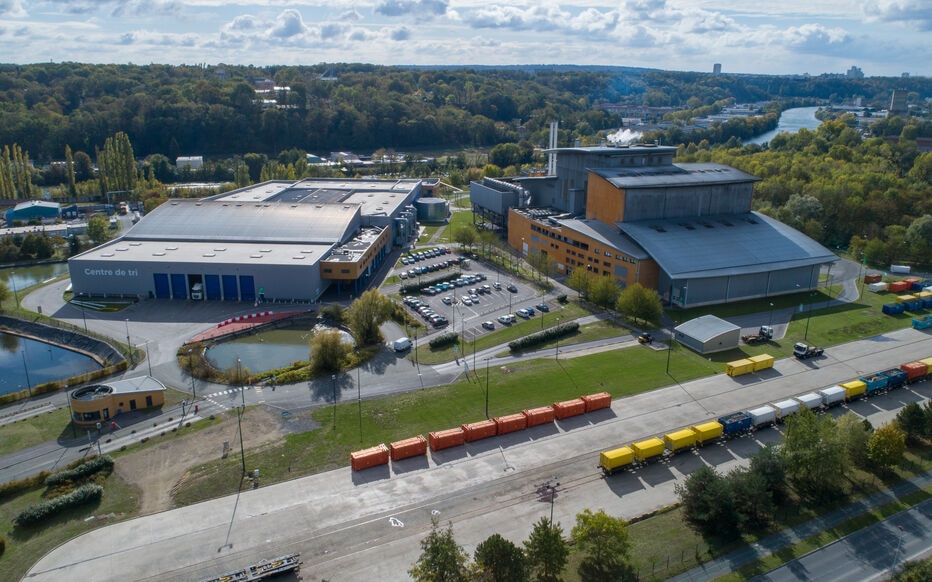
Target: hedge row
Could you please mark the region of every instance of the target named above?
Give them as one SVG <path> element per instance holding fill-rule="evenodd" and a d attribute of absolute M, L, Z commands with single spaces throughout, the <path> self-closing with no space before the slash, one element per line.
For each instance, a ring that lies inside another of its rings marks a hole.
<path fill-rule="evenodd" d="M 458 271 L 457 271 L 429 279 L 425 279 L 420 282 L 406 283 L 400 287 L 399 292 L 402 296 L 418 293 L 421 289 L 441 283 L 459 279 L 462 274 Z"/>
<path fill-rule="evenodd" d="M 69 493 L 28 507 L 19 513 L 14 519 L 14 525 L 23 527 L 37 524 L 65 510 L 82 505 L 97 502 L 102 498 L 104 487 L 94 484 L 86 484 Z"/>
<path fill-rule="evenodd" d="M 433 349 L 441 349 L 457 342 L 459 338 L 458 334 L 448 332 L 435 337 L 429 341 L 429 347 Z"/>
<path fill-rule="evenodd" d="M 45 481 L 46 487 L 53 487 L 67 481 L 73 482 L 83 478 L 87 477 L 105 469 L 112 469 L 114 462 L 112 458 L 108 456 L 99 456 L 72 469 L 58 472 L 48 476 Z"/>
<path fill-rule="evenodd" d="M 44 485 L 45 480 L 52 474 L 48 471 L 42 471 L 39 473 L 22 479 L 6 482 L 0 485 L 0 502 L 4 501 L 8 498 L 25 491 L 32 490 Z"/>
<path fill-rule="evenodd" d="M 509 349 L 513 352 L 517 352 L 525 350 L 529 348 L 574 334 L 578 331 L 579 325 L 576 321 L 559 324 L 547 329 L 515 340 L 509 343 Z"/>

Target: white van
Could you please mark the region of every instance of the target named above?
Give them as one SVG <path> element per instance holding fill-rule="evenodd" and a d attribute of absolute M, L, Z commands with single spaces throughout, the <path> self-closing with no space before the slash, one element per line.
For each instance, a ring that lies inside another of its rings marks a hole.
<path fill-rule="evenodd" d="M 402 352 L 407 350 L 411 348 L 412 344 L 411 339 L 407 337 L 402 337 L 394 340 L 393 345 L 393 349 L 397 352 Z"/>
<path fill-rule="evenodd" d="M 203 287 L 201 283 L 197 283 L 192 286 L 191 291 L 191 300 L 203 300 Z"/>

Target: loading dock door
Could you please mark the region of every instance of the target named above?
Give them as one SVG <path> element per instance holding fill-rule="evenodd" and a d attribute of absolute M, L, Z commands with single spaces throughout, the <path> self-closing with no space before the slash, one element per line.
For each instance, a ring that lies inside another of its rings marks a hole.
<path fill-rule="evenodd" d="M 187 277 L 183 274 L 171 274 L 172 297 L 176 299 L 186 299 L 188 296 Z"/>
<path fill-rule="evenodd" d="M 156 298 L 163 299 L 169 299 L 171 296 L 168 275 L 164 273 L 155 273 L 154 276 L 155 294 Z"/>
<path fill-rule="evenodd" d="M 241 297 L 243 301 L 255 301 L 256 297 L 255 290 L 254 276 L 242 275 L 240 278 L 240 283 Z"/>
<path fill-rule="evenodd" d="M 220 279 L 218 275 L 205 275 L 204 281 L 205 285 L 206 300 L 220 300 L 222 297 L 221 292 Z"/>
<path fill-rule="evenodd" d="M 222 275 L 223 299 L 230 301 L 238 301 L 239 299 L 236 275 Z"/>

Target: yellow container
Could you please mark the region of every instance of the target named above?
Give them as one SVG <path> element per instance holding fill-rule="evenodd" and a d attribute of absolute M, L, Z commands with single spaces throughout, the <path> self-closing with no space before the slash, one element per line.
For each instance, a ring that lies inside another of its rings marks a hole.
<path fill-rule="evenodd" d="M 761 354 L 748 358 L 753 364 L 753 371 L 757 371 L 773 367 L 774 361 L 774 357 L 768 354 Z"/>
<path fill-rule="evenodd" d="M 921 299 L 923 299 L 932 298 L 932 291 L 922 291 L 916 294 L 915 295 L 915 296 Z"/>
<path fill-rule="evenodd" d="M 734 377 L 754 371 L 754 363 L 748 359 L 743 359 L 726 363 L 726 374 Z"/>
<path fill-rule="evenodd" d="M 896 302 L 899 303 L 907 302 L 916 300 L 917 296 L 910 294 L 904 294 L 902 295 L 898 295 L 896 298 Z"/>
<path fill-rule="evenodd" d="M 691 430 L 696 434 L 696 442 L 700 444 L 707 441 L 721 437 L 723 433 L 723 426 L 719 422 L 713 421 L 712 421 L 691 427 Z"/>
<path fill-rule="evenodd" d="M 600 453 L 600 466 L 606 474 L 610 474 L 631 464 L 634 458 L 634 454 L 630 447 L 625 446 L 614 450 L 606 451 Z"/>
<path fill-rule="evenodd" d="M 676 452 L 682 449 L 692 447 L 696 442 L 696 434 L 690 429 L 683 429 L 672 433 L 665 434 L 663 438 L 666 448 L 672 452 Z"/>
<path fill-rule="evenodd" d="M 846 395 L 846 399 L 850 400 L 855 397 L 864 394 L 866 390 L 867 385 L 864 381 L 857 380 L 852 381 L 840 384 L 841 387 L 845 389 Z"/>
<path fill-rule="evenodd" d="M 932 369 L 932 357 L 928 358 L 927 358 L 920 360 L 919 361 L 919 362 L 925 364 L 929 368 L 927 369 Z"/>
<path fill-rule="evenodd" d="M 638 462 L 643 462 L 649 459 L 662 454 L 666 448 L 663 440 L 657 437 L 653 438 L 631 444 L 630 447 L 633 451 L 634 457 Z"/>

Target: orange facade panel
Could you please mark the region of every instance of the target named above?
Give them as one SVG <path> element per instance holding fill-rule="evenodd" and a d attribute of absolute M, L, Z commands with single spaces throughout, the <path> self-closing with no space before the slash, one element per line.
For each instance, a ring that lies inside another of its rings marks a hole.
<path fill-rule="evenodd" d="M 588 177 L 588 186 L 586 208 L 586 218 L 599 220 L 607 224 L 612 224 L 616 222 L 622 222 L 624 218 L 625 191 L 616 187 L 604 178 L 591 172 Z"/>

